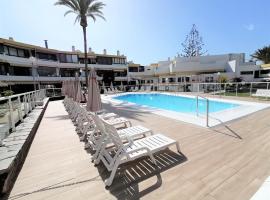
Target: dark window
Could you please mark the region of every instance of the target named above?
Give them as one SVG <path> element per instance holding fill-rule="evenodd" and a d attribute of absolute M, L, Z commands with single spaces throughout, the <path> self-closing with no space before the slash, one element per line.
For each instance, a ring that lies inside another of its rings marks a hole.
<path fill-rule="evenodd" d="M 37 58 L 44 60 L 48 60 L 57 61 L 57 56 L 55 54 L 51 54 L 38 52 L 37 54 Z"/>
<path fill-rule="evenodd" d="M 13 72 L 15 76 L 31 76 L 32 74 L 32 68 L 26 67 L 18 67 L 14 66 L 13 70 L 14 70 Z"/>
<path fill-rule="evenodd" d="M 25 57 L 25 51 L 21 49 L 18 49 L 18 56 L 21 57 Z"/>
<path fill-rule="evenodd" d="M 256 70 L 254 74 L 254 78 L 259 78 L 260 72 L 259 70 Z"/>
<path fill-rule="evenodd" d="M 31 50 L 31 56 L 36 57 L 36 53 L 35 50 Z"/>
<path fill-rule="evenodd" d="M 129 72 L 138 72 L 138 67 L 129 67 Z"/>
<path fill-rule="evenodd" d="M 180 77 L 178 77 L 178 82 L 181 82 L 182 78 Z"/>
<path fill-rule="evenodd" d="M 4 53 L 7 55 L 9 55 L 9 51 L 7 46 L 4 46 Z"/>
<path fill-rule="evenodd" d="M 102 57 L 98 56 L 97 59 L 97 64 L 110 65 L 112 65 L 112 58 L 110 57 Z"/>
<path fill-rule="evenodd" d="M 75 77 L 76 72 L 79 72 L 77 70 L 71 69 L 60 68 L 60 73 L 61 77 Z"/>
<path fill-rule="evenodd" d="M 243 71 L 242 70 L 241 75 L 253 75 L 253 71 Z"/>
<path fill-rule="evenodd" d="M 127 75 L 127 71 L 116 71 L 115 73 L 114 71 L 114 76 L 117 77 L 126 77 Z"/>
<path fill-rule="evenodd" d="M 96 64 L 97 63 L 96 58 L 89 58 L 88 61 L 89 64 Z"/>
<path fill-rule="evenodd" d="M 61 63 L 66 63 L 67 62 L 65 54 L 59 54 L 59 59 Z"/>
<path fill-rule="evenodd" d="M 261 69 L 260 74 L 265 74 L 263 75 L 268 74 L 270 73 L 270 70 L 262 70 Z"/>
<path fill-rule="evenodd" d="M 139 66 L 139 72 L 144 72 L 145 71 L 145 67 L 143 66 Z"/>
<path fill-rule="evenodd" d="M 7 75 L 8 72 L 9 74 L 9 69 L 8 64 L 4 63 L 0 63 L 0 75 Z"/>
<path fill-rule="evenodd" d="M 56 68 L 48 67 L 38 67 L 37 71 L 38 71 L 39 76 L 51 76 L 55 77 L 56 75 Z"/>
<path fill-rule="evenodd" d="M 162 78 L 162 83 L 165 83 L 166 81 L 166 79 L 164 78 Z"/>
<path fill-rule="evenodd" d="M 169 83 L 171 83 L 175 82 L 175 78 L 169 78 Z"/>
<path fill-rule="evenodd" d="M 3 44 L 0 44 L 0 54 L 3 54 L 4 52 L 4 48 Z"/>

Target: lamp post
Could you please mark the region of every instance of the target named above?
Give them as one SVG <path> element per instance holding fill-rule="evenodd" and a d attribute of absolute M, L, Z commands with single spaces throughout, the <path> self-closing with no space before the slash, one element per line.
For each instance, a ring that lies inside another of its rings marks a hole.
<path fill-rule="evenodd" d="M 32 56 L 29 58 L 32 64 L 32 75 L 33 79 L 34 89 L 36 92 L 36 82 L 34 68 L 34 62 L 36 61 L 35 57 Z"/>

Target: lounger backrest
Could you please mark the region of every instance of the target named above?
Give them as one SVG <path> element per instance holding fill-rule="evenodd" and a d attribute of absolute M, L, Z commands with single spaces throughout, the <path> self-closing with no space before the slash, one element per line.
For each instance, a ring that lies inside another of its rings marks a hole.
<path fill-rule="evenodd" d="M 118 149 L 122 149 L 123 145 L 123 143 L 121 139 L 118 134 L 117 130 L 116 129 L 113 125 L 108 124 L 107 122 L 103 120 L 103 123 L 105 127 L 106 133 L 110 135 L 109 136 L 111 140 L 112 144 L 113 142 L 114 144 L 117 148 Z"/>
<path fill-rule="evenodd" d="M 106 130 L 103 122 L 97 115 L 92 115 L 92 118 L 96 126 L 96 127 L 101 133 L 104 137 L 107 136 Z"/>

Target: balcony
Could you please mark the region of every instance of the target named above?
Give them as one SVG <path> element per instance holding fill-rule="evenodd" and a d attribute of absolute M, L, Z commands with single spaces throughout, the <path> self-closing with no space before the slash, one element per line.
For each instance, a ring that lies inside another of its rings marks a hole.
<path fill-rule="evenodd" d="M 36 59 L 35 66 L 51 67 L 59 67 L 59 62 L 58 61 L 46 60 Z"/>
<path fill-rule="evenodd" d="M 33 82 L 34 80 L 34 79 L 32 76 L 14 76 L 0 75 L 0 81 L 9 82 L 19 83 L 22 82 Z M 35 77 L 35 80 L 37 82 L 61 82 L 67 80 L 74 79 L 74 77 L 55 77 L 37 76 L 39 77 Z M 103 78 L 98 76 L 97 79 L 98 81 L 102 81 Z M 80 77 L 81 82 L 82 81 L 85 81 L 85 77 Z"/>
<path fill-rule="evenodd" d="M 0 54 L 0 61 L 2 62 L 6 62 L 10 64 L 11 65 L 28 67 L 32 67 L 32 63 L 30 59 L 28 58 L 24 58 L 20 57 L 10 56 L 2 54 Z"/>

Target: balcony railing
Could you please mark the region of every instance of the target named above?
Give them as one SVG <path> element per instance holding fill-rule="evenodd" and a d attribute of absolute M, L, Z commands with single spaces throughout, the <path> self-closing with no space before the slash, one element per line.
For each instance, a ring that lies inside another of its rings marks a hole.
<path fill-rule="evenodd" d="M 43 88 L 42 90 L 38 90 L 20 94 L 10 96 L 6 97 L 0 97 L 0 145 L 1 147 L 2 140 L 6 138 L 10 133 L 16 130 L 16 124 L 19 122 L 23 122 L 24 118 L 38 105 L 40 105 L 45 97 L 45 92 L 46 92 Z"/>

